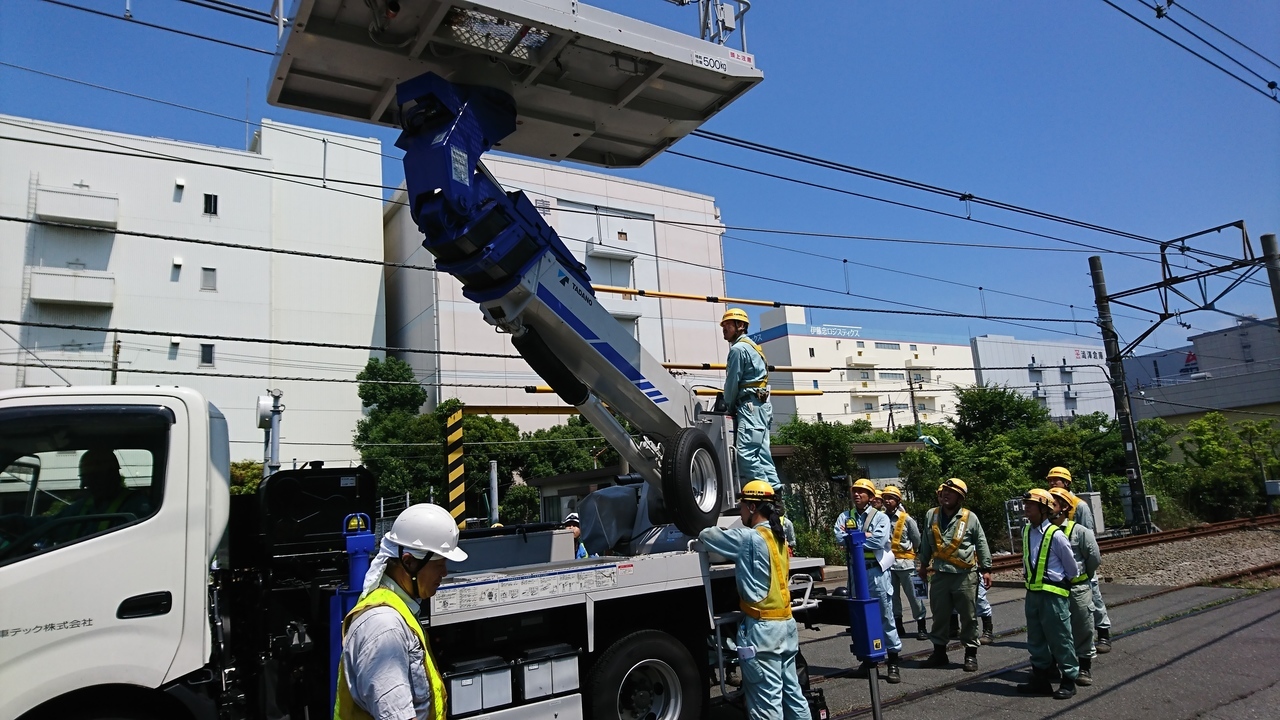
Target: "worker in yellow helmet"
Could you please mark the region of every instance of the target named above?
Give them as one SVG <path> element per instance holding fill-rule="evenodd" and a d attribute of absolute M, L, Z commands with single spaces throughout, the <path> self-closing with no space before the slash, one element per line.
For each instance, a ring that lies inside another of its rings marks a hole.
<path fill-rule="evenodd" d="M 774 487 L 765 481 L 754 480 L 744 485 L 739 496 L 739 509 L 742 527 L 724 529 L 717 527 L 706 528 L 699 535 L 699 541 L 708 549 L 734 562 L 736 583 L 744 618 L 738 627 L 737 646 L 749 720 L 810 720 L 809 707 L 798 680 L 796 661 L 799 650 L 798 630 L 791 613 L 789 582 L 789 562 Z"/>
<path fill-rule="evenodd" d="M 1067 467 L 1054 467 L 1047 473 L 1046 484 L 1050 491 L 1056 488 L 1066 491 L 1065 501 L 1068 505 L 1065 509 L 1067 520 L 1072 520 L 1094 532 L 1096 537 L 1097 529 L 1090 504 L 1071 492 L 1072 474 Z M 1102 655 L 1110 652 L 1111 646 L 1109 634 L 1111 623 L 1101 592 L 1098 579 L 1095 575 L 1091 580 L 1091 588 L 1097 652 Z"/>
<path fill-rule="evenodd" d="M 938 487 L 938 506 L 928 510 L 918 558 L 920 578 L 929 583 L 930 609 L 933 616 L 930 639 L 934 646 L 933 653 L 923 662 L 923 667 L 942 667 L 947 665 L 948 626 L 953 607 L 959 614 L 960 637 L 965 650 L 963 670 L 970 673 L 977 670 L 977 650 L 980 644 L 976 611 L 977 583 L 989 589 L 991 582 L 991 555 L 985 534 L 977 515 L 963 506 L 968 490 L 965 481 L 952 477 Z"/>
<path fill-rule="evenodd" d="M 891 570 L 891 597 L 896 628 L 900 638 L 906 635 L 903 619 L 903 609 L 901 603 L 901 594 L 906 593 L 913 617 L 917 625 L 916 640 L 928 640 L 926 625 L 926 611 L 924 598 L 916 595 L 912 579 L 916 574 L 915 558 L 920 544 L 920 534 L 917 522 L 902 505 L 902 491 L 897 487 L 889 484 L 881 492 L 884 510 L 891 527 L 890 541 L 895 560 Z"/>
<path fill-rule="evenodd" d="M 878 492 L 876 485 L 869 479 L 859 479 L 851 485 L 850 492 L 853 507 L 839 514 L 834 528 L 836 543 L 845 548 L 847 533 L 852 530 L 860 530 L 865 534 L 864 555 L 862 559 L 865 565 L 869 591 L 880 603 L 882 624 L 887 651 L 886 681 L 895 684 L 901 682 L 899 657 L 902 646 L 901 638 L 894 621 L 891 596 L 892 581 L 886 569 L 888 556 L 892 556 L 891 545 L 891 524 L 885 513 L 875 508 L 872 502 Z M 853 677 L 867 677 L 873 664 L 864 661 L 853 673 Z"/>
<path fill-rule="evenodd" d="M 730 308 L 724 314 L 720 323 L 724 339 L 731 344 L 727 359 L 723 398 L 727 411 L 736 417 L 736 450 L 739 478 L 764 480 L 777 490 L 780 483 L 770 451 L 770 427 L 772 420 L 772 409 L 769 399 L 767 360 L 762 349 L 746 335 L 750 323 L 747 314 L 741 308 Z"/>
<path fill-rule="evenodd" d="M 1068 518 L 1066 510 L 1069 506 L 1069 491 L 1056 487 L 1049 491 L 1057 502 L 1057 512 L 1052 520 L 1061 528 L 1070 545 L 1077 564 L 1080 568 L 1080 574 L 1070 579 L 1069 605 L 1072 634 L 1079 666 L 1078 685 L 1087 686 L 1092 684 L 1092 662 L 1096 652 L 1091 583 L 1091 579 L 1095 577 L 1102 560 L 1094 533 L 1086 527 Z"/>
<path fill-rule="evenodd" d="M 1079 667 L 1072 631 L 1070 612 L 1070 591 L 1071 579 L 1081 574 L 1066 535 L 1050 520 L 1057 512 L 1057 502 L 1050 492 L 1040 488 L 1035 488 L 1023 495 L 1027 522 L 1022 531 L 1022 553 L 1026 592 L 1024 601 L 1027 629 L 1027 645 L 1031 656 L 1032 674 L 1030 682 L 1017 685 L 1018 692 L 1026 694 L 1051 694 L 1057 699 L 1069 699 L 1075 695 Z M 1061 675 L 1060 688 L 1054 692 L 1051 683 L 1051 675 L 1056 663 Z"/>

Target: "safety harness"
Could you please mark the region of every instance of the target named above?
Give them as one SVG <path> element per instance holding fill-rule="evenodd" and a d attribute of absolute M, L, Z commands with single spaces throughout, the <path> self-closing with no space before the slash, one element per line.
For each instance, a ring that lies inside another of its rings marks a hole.
<path fill-rule="evenodd" d="M 1077 523 L 1072 520 L 1068 519 L 1062 529 L 1070 542 Z M 1077 585 L 1086 584 L 1090 582 L 1087 572 L 1082 572 L 1081 574 L 1070 579 L 1071 585 Z M 1084 570 L 1083 559 L 1083 551 L 1080 558 L 1080 569 Z"/>
<path fill-rule="evenodd" d="M 914 560 L 916 557 L 916 552 L 914 548 L 903 549 L 902 541 L 908 517 L 905 511 L 899 510 L 898 515 L 893 528 L 891 540 L 891 547 L 896 559 L 901 560 Z"/>
<path fill-rule="evenodd" d="M 863 521 L 861 531 L 865 534 L 870 534 L 871 530 L 871 522 L 875 516 L 879 511 L 868 504 L 866 517 Z M 864 562 L 867 569 L 878 568 L 878 562 L 874 551 L 867 549 L 864 544 Z M 846 530 L 853 529 L 857 527 L 855 519 L 857 515 L 856 507 L 851 508 L 847 511 Z"/>
<path fill-rule="evenodd" d="M 1030 524 L 1023 526 L 1023 558 L 1025 582 L 1025 586 L 1028 591 L 1042 591 L 1065 597 L 1069 596 L 1070 592 L 1064 580 L 1060 583 L 1045 582 L 1045 577 L 1050 546 L 1055 533 L 1062 532 L 1062 528 L 1050 523 L 1040 543 L 1039 551 L 1033 569 L 1031 561 L 1029 542 L 1030 534 Z"/>
<path fill-rule="evenodd" d="M 748 337 L 747 335 L 743 334 L 734 343 L 745 343 L 759 354 L 765 366 L 765 374 L 763 378 L 759 380 L 741 383 L 740 386 L 744 389 L 753 390 L 761 403 L 767 401 L 769 394 L 768 387 L 768 364 L 767 359 L 762 348 Z"/>
<path fill-rule="evenodd" d="M 792 619 L 790 591 L 788 586 L 789 570 L 789 560 L 781 550 L 771 528 L 762 523 L 754 528 L 764 540 L 769 552 L 771 573 L 769 591 L 760 601 L 750 602 L 745 599 L 740 599 L 740 608 L 744 614 L 757 620 L 768 620 L 777 621 Z"/>
<path fill-rule="evenodd" d="M 388 588 L 378 587 L 357 603 L 343 621 L 342 630 L 344 641 L 351 623 L 362 613 L 375 607 L 386 606 L 395 609 L 422 644 L 424 655 L 424 665 L 431 690 L 430 720 L 446 720 L 447 691 L 420 623 L 401 598 Z M 341 660 L 339 664 L 334 713 L 334 720 L 373 720 L 371 714 L 356 704 L 350 692 Z"/>
<path fill-rule="evenodd" d="M 972 560 L 966 561 L 959 558 L 957 554 L 964 540 L 971 512 L 966 508 L 960 508 L 955 517 L 955 529 L 950 543 L 944 545 L 942 533 L 939 523 L 941 512 L 940 508 L 933 508 L 930 512 L 930 521 L 935 547 L 934 557 L 963 570 L 969 570 L 976 567 L 976 562 Z"/>

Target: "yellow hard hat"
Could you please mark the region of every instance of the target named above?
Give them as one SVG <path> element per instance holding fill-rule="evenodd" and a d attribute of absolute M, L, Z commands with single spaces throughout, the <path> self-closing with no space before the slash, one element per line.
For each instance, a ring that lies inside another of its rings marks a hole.
<path fill-rule="evenodd" d="M 868 493 L 874 497 L 878 494 L 878 489 L 871 480 L 863 478 L 854 482 L 851 487 L 851 492 L 854 490 L 862 490 Z"/>
<path fill-rule="evenodd" d="M 1072 477 L 1069 469 L 1059 466 L 1051 469 L 1048 473 L 1046 479 L 1058 478 L 1063 480 L 1069 485 L 1072 481 Z"/>
<path fill-rule="evenodd" d="M 939 485 L 938 491 L 940 492 L 945 489 L 949 489 L 958 492 L 962 498 L 967 497 L 967 484 L 962 480 L 958 478 L 950 478 Z"/>
<path fill-rule="evenodd" d="M 1048 491 L 1051 495 L 1070 505 L 1074 504 L 1072 494 L 1064 488 L 1053 487 Z"/>
<path fill-rule="evenodd" d="M 741 322 L 745 324 L 749 325 L 749 319 L 745 311 L 739 308 L 729 308 L 723 315 L 720 324 L 732 320 Z"/>
<path fill-rule="evenodd" d="M 1042 504 L 1047 508 L 1051 508 L 1054 502 L 1053 497 L 1050 492 L 1040 488 L 1033 488 L 1023 495 L 1024 502 L 1033 502 Z"/>
<path fill-rule="evenodd" d="M 744 500 L 755 502 L 771 501 L 775 499 L 775 491 L 771 484 L 763 480 L 754 480 L 747 483 L 742 489 L 739 495 L 739 500 Z"/>
<path fill-rule="evenodd" d="M 896 486 L 888 485 L 881 492 L 882 497 L 894 497 L 901 501 L 902 499 L 902 494 L 900 489 Z"/>

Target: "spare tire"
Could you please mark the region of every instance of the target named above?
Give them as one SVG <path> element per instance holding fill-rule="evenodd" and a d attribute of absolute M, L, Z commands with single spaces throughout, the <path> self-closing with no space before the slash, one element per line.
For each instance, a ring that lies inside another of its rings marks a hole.
<path fill-rule="evenodd" d="M 664 444 L 661 469 L 664 507 L 671 520 L 683 534 L 694 537 L 702 530 L 715 524 L 721 510 L 721 496 L 727 481 L 720 459 L 710 438 L 700 428 L 685 428 L 666 440 Z"/>

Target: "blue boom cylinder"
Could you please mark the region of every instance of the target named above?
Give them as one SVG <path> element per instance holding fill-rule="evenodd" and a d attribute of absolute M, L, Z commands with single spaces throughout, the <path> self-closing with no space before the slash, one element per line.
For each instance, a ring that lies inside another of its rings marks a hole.
<path fill-rule="evenodd" d="M 848 605 L 850 616 L 851 650 L 860 661 L 877 662 L 885 660 L 887 656 L 884 640 L 880 602 L 870 594 L 864 556 L 865 534 L 858 530 L 850 528 L 846 534 L 846 546 L 848 561 Z"/>

